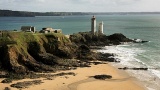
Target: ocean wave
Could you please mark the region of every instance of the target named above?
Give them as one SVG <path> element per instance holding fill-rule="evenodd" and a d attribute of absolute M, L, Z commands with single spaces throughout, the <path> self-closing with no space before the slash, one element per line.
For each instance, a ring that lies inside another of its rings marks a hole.
<path fill-rule="evenodd" d="M 143 67 L 148 68 L 150 69 L 147 71 L 139 71 L 129 70 L 129 73 L 140 80 L 140 81 L 149 83 L 153 83 L 149 85 L 147 83 L 146 87 L 150 90 L 152 90 L 151 88 L 154 88 L 153 90 L 159 90 L 157 89 L 156 88 L 157 87 L 159 88 L 158 84 L 160 84 L 160 80 L 155 80 L 156 77 L 160 79 L 160 70 L 154 68 L 157 68 L 153 66 L 150 66 L 150 64 L 146 63 L 147 61 L 144 62 L 144 61 L 138 58 L 140 56 L 148 57 L 150 58 L 149 56 L 145 56 L 144 53 L 147 51 L 142 49 L 143 48 L 138 48 L 137 44 L 125 44 L 125 45 L 109 46 L 107 46 L 100 50 L 97 51 L 100 52 L 107 53 L 111 53 L 113 54 L 115 59 L 119 60 L 120 62 L 118 66 L 120 65 L 121 66 L 133 68 L 139 68 Z M 158 86 L 153 86 L 156 85 Z"/>
<path fill-rule="evenodd" d="M 129 45 L 125 44 L 127 45 L 110 46 L 105 46 L 107 47 L 103 48 L 103 50 L 98 50 L 98 52 L 109 53 L 111 53 L 115 55 L 114 57 L 115 59 L 119 59 L 121 62 L 122 63 L 125 65 L 134 66 L 133 64 L 129 63 L 130 62 L 136 61 L 139 62 L 144 63 L 139 60 L 135 58 L 138 54 L 143 52 L 145 51 L 138 49 L 140 48 L 132 48 L 128 47 L 131 45 L 127 44 Z"/>

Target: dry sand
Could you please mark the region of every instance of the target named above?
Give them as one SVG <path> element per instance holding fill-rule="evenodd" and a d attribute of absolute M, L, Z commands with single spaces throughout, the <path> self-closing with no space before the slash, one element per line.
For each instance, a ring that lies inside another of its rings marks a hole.
<path fill-rule="evenodd" d="M 34 85 L 22 90 L 145 90 L 145 89 L 142 84 L 138 83 L 136 79 L 133 77 L 131 77 L 128 75 L 123 71 L 119 70 L 112 66 L 108 64 L 101 64 L 99 65 L 92 65 L 92 67 L 81 68 L 75 69 L 77 70 L 63 71 L 64 72 L 72 72 L 76 73 L 76 76 L 61 76 L 57 77 L 52 80 L 46 80 L 42 78 L 37 80 L 41 80 L 45 83 L 43 83 L 39 85 Z M 89 78 L 91 77 L 89 76 L 100 75 L 103 74 L 111 75 L 113 79 L 103 80 L 97 80 L 93 78 Z M 0 90 L 2 90 L 6 87 L 9 87 L 11 88 L 11 90 L 17 90 L 19 89 L 13 88 L 10 87 L 10 85 L 12 84 L 4 84 L 0 83 Z M 23 80 L 15 81 L 13 83 L 25 81 L 30 81 L 26 79 Z M 2 80 L 1 78 L 0 82 Z"/>

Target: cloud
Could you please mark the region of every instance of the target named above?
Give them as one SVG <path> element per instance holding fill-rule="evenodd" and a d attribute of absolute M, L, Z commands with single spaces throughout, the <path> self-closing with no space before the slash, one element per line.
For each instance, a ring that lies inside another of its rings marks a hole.
<path fill-rule="evenodd" d="M 114 0 L 114 2 L 118 5 L 127 5 L 134 4 L 140 1 L 141 0 Z"/>
<path fill-rule="evenodd" d="M 19 10 L 32 11 L 45 11 L 43 12 L 52 11 L 66 11 L 71 12 L 69 11 L 87 12 L 113 12 L 130 11 L 159 11 L 160 9 L 160 5 L 158 5 L 160 2 L 160 0 L 0 0 L 0 8 L 3 9 Z"/>

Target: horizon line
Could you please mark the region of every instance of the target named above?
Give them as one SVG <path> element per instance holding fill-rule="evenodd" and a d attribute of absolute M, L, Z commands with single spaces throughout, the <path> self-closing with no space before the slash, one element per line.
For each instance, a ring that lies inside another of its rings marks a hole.
<path fill-rule="evenodd" d="M 160 13 L 160 11 L 122 11 L 116 12 L 118 11 L 113 12 L 101 11 L 102 12 L 96 11 L 27 11 L 23 10 L 25 11 L 20 10 L 16 10 L 4 9 L 0 9 L 1 10 L 15 11 L 26 12 L 33 12 L 40 13 L 53 12 L 65 12 L 74 13 L 72 12 L 79 13 Z"/>

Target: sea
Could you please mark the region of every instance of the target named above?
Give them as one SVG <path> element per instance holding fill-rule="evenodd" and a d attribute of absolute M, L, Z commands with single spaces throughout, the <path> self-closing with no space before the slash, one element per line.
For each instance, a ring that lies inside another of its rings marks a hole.
<path fill-rule="evenodd" d="M 144 40 L 150 42 L 144 43 L 127 43 L 120 45 L 111 46 L 107 46 L 97 51 L 107 53 L 111 53 L 115 55 L 114 58 L 121 61 L 120 63 L 117 63 L 113 65 L 121 67 L 140 68 L 148 68 L 150 69 L 146 71 L 140 70 L 126 70 L 130 75 L 136 78 L 141 82 L 143 83 L 145 87 L 149 90 L 160 90 L 160 37 L 160 15 L 158 14 L 146 14 L 144 15 L 98 15 L 96 16 L 97 26 L 98 28 L 98 22 L 99 24 L 102 20 L 104 23 L 104 34 L 109 35 L 116 33 L 121 33 L 125 35 L 127 37 L 131 39 L 139 39 Z M 73 33 L 90 31 L 91 29 L 91 15 L 82 15 L 78 16 L 47 16 L 25 17 L 0 17 L 0 30 L 20 30 L 21 26 L 35 26 L 37 30 L 40 30 L 45 27 L 50 27 L 56 29 L 62 29 L 63 33 L 68 35 Z"/>

